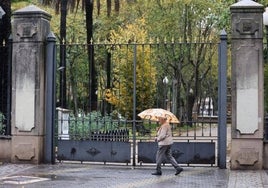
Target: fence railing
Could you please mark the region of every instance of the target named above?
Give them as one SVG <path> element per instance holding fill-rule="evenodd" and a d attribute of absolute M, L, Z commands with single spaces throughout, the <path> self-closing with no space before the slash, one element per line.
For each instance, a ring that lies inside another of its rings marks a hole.
<path fill-rule="evenodd" d="M 77 116 L 79 112 L 88 113 L 93 107 L 104 116 L 108 114 L 113 120 L 123 117 L 124 119 L 131 120 L 138 118 L 133 116 L 133 111 L 138 112 L 146 108 L 155 107 L 166 108 L 176 114 L 182 122 L 190 124 L 194 121 L 192 114 L 198 114 L 202 116 L 210 116 L 217 115 L 217 47 L 217 43 L 166 43 L 122 44 L 114 44 L 102 43 L 86 45 L 84 44 L 71 44 L 57 45 L 58 50 L 57 57 L 57 106 L 66 108 L 70 110 Z M 1 92 L 1 112 L 3 115 L 1 126 L 5 128 L 4 134 L 10 134 L 10 125 L 6 126 L 10 119 L 10 114 L 7 114 L 7 107 L 10 111 L 10 99 L 8 99 L 11 84 L 9 76 L 11 68 L 6 65 L 2 65 L 1 72 L 2 80 L 7 80 L 7 82 L 0 82 L 5 84 Z M 89 46 L 94 50 L 94 58 L 88 58 L 87 50 Z M 8 46 L 0 48 L 2 52 L 8 50 Z M 65 59 L 62 59 L 61 53 L 66 53 Z M 137 67 L 134 76 L 134 63 Z M 137 92 L 133 96 L 134 86 Z M 133 104 L 134 96 L 136 97 L 135 104 Z M 167 82 L 163 79 L 168 78 Z M 94 71 L 91 70 L 94 65 Z"/>
<path fill-rule="evenodd" d="M 118 44 L 98 43 L 89 45 L 83 44 L 71 44 L 57 45 L 57 65 L 58 69 L 57 74 L 57 106 L 71 110 L 78 116 L 80 110 L 85 113 L 92 111 L 101 112 L 102 115 L 108 114 L 115 119 L 121 116 L 126 119 L 131 120 L 137 117 L 133 117 L 133 112 L 139 112 L 147 108 L 156 107 L 166 108 L 174 113 L 181 119 L 192 123 L 194 113 L 198 115 L 207 116 L 213 116 L 217 115 L 217 86 L 218 43 L 170 43 Z"/>
<path fill-rule="evenodd" d="M 11 42 L 7 43 L 9 44 L 4 44 L 0 45 L 0 55 L 1 59 L 0 70 L 0 98 L 0 136 L 3 135 L 10 135 L 11 133 L 11 105 L 11 48 L 12 50 Z"/>

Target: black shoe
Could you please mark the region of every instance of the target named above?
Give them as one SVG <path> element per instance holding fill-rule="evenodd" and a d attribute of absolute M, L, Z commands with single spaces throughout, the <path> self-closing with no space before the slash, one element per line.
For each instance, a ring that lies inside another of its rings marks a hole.
<path fill-rule="evenodd" d="M 151 174 L 153 175 L 162 175 L 162 172 L 155 172 L 153 173 Z"/>
<path fill-rule="evenodd" d="M 180 174 L 183 170 L 183 168 L 178 168 L 176 171 L 175 175 L 176 175 Z"/>

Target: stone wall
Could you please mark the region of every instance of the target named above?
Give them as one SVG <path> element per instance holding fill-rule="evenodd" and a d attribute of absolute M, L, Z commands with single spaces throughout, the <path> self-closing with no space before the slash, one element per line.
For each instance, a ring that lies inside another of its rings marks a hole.
<path fill-rule="evenodd" d="M 3 162 L 10 162 L 11 160 L 11 137 L 2 137 L 4 138 L 0 138 L 0 161 Z"/>

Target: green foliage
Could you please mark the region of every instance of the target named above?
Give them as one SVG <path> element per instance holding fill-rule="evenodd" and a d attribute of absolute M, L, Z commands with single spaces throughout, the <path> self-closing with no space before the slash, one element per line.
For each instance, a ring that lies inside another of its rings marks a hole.
<path fill-rule="evenodd" d="M 106 132 L 115 130 L 124 129 L 126 128 L 126 124 L 124 123 L 124 119 L 119 119 L 118 121 L 114 121 L 112 117 L 107 115 L 103 116 L 100 112 L 94 111 L 88 114 L 84 114 L 83 112 L 79 112 L 78 115 L 74 114 L 70 114 L 69 121 L 69 130 L 70 138 L 76 140 L 78 140 L 89 139 L 92 134 L 102 132 Z"/>
<path fill-rule="evenodd" d="M 16 11 L 17 10 L 25 7 L 31 4 L 30 3 L 29 1 L 23 1 L 17 0 L 19 1 L 15 1 L 13 2 L 12 0 L 11 5 L 12 12 Z"/>
<path fill-rule="evenodd" d="M 5 119 L 6 119 L 3 113 L 0 112 L 0 135 L 4 135 L 6 130 L 6 125 L 4 123 Z"/>
<path fill-rule="evenodd" d="M 112 13 L 108 18 L 106 11 L 105 0 L 101 0 L 101 14 L 97 14 L 96 3 L 94 9 L 94 33 L 93 42 L 107 40 L 112 43 L 118 43 L 122 42 L 126 44 L 147 41 L 150 37 L 154 42 L 156 38 L 162 42 L 166 40 L 178 42 L 218 42 L 219 34 L 220 30 L 225 29 L 229 35 L 231 28 L 231 23 L 230 6 L 236 2 L 232 0 L 169 0 L 161 1 L 150 0 L 120 1 L 120 13 Z M 149 48 L 137 48 L 137 97 L 138 111 L 151 106 L 154 102 L 153 96 L 156 94 L 156 81 L 169 74 L 171 78 L 178 78 L 182 75 L 188 75 L 183 77 L 184 91 L 178 100 L 187 98 L 187 91 L 188 87 L 195 87 L 196 91 L 200 87 L 212 86 L 207 81 L 207 86 L 189 85 L 195 83 L 195 67 L 201 72 L 210 71 L 210 78 L 214 81 L 217 77 L 217 58 L 210 48 L 210 45 L 203 46 L 199 45 L 193 46 L 186 46 L 182 48 L 167 52 L 167 47 L 162 49 L 157 52 L 149 52 Z M 134 50 L 134 45 L 129 45 L 129 49 L 116 49 L 112 50 L 112 47 L 105 49 L 95 57 L 97 61 L 98 79 L 98 94 L 100 98 L 107 94 L 106 100 L 116 108 L 115 110 L 127 117 L 132 117 L 132 99 L 133 79 L 132 75 L 133 69 L 130 62 L 133 62 L 133 55 L 127 55 L 127 50 Z M 71 93 L 73 101 L 70 105 L 78 109 L 79 103 L 84 104 L 88 101 L 87 95 L 88 89 L 84 82 L 88 80 L 88 64 L 86 48 L 75 45 L 67 45 L 68 66 L 70 66 L 72 71 L 66 73 L 71 84 L 67 91 Z M 79 43 L 82 44 L 86 43 L 85 14 L 81 7 L 77 12 L 69 12 L 67 18 L 67 44 Z M 40 6 L 37 1 L 20 1 L 12 0 L 12 9 L 16 10 L 32 3 L 37 5 L 52 15 L 51 26 L 53 32 L 59 39 L 60 19 L 60 15 L 55 14 L 54 8 Z M 113 88 L 106 88 L 107 77 L 103 66 L 108 50 L 113 54 L 113 61 L 116 62 L 113 73 L 116 78 Z M 266 7 L 267 0 L 257 1 Z M 211 67 L 207 66 L 201 66 L 208 62 L 212 62 Z M 267 67 L 265 64 L 265 80 L 267 79 Z M 268 98 L 265 96 L 265 102 L 268 107 Z M 266 85 L 267 81 L 265 81 L 265 92 L 268 93 Z M 230 66 L 228 66 L 228 76 L 230 76 Z M 182 65 L 183 69 L 175 69 Z M 149 53 L 158 55 L 152 57 Z M 150 66 L 149 62 L 154 62 Z"/>
<path fill-rule="evenodd" d="M 146 12 L 145 16 L 148 23 L 148 32 L 150 36 L 155 37 L 166 38 L 171 40 L 171 38 L 182 39 L 189 42 L 201 39 L 200 36 L 207 37 L 211 37 L 207 30 L 208 27 L 216 29 L 217 18 L 219 14 L 215 8 L 215 0 L 202 1 L 204 0 L 184 0 L 180 1 L 168 0 L 160 2 L 148 4 L 147 8 L 151 11 L 143 11 Z"/>
<path fill-rule="evenodd" d="M 156 67 L 150 62 L 154 62 L 154 57 L 149 45 L 141 45 L 137 46 L 136 43 L 143 43 L 147 38 L 147 33 L 145 29 L 145 20 L 142 18 L 135 21 L 135 23 L 126 25 L 125 27 L 121 27 L 116 31 L 111 31 L 111 38 L 110 36 L 111 43 L 122 43 L 124 47 L 117 46 L 117 48 L 113 49 L 113 62 L 116 62 L 113 69 L 114 74 L 117 78 L 115 82 L 113 83 L 114 87 L 109 92 L 110 96 L 106 96 L 106 100 L 115 106 L 122 115 L 127 118 L 131 118 L 133 113 L 133 89 L 134 85 L 133 70 L 134 52 L 136 52 L 136 89 L 137 93 L 136 97 L 138 106 L 137 107 L 137 111 L 141 111 L 144 109 L 151 107 L 154 103 L 154 97 L 156 90 Z"/>

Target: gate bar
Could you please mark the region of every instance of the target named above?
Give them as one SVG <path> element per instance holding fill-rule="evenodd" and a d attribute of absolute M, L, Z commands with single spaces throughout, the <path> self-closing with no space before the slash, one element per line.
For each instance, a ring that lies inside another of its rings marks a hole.
<path fill-rule="evenodd" d="M 55 162 L 54 137 L 55 117 L 55 93 L 56 91 L 55 86 L 55 82 L 56 60 L 55 49 L 56 38 L 55 36 L 51 31 L 47 37 L 46 54 L 46 85 L 45 112 L 45 151 L 44 162 L 54 164 Z"/>
<path fill-rule="evenodd" d="M 136 166 L 136 55 L 137 51 L 136 47 L 137 48 L 136 44 L 134 44 L 134 48 L 133 65 L 133 128 L 132 126 L 133 134 L 133 166 Z"/>
<path fill-rule="evenodd" d="M 220 34 L 219 54 L 219 58 L 218 75 L 219 76 L 218 81 L 219 88 L 218 91 L 218 112 L 219 110 L 218 117 L 218 123 L 219 121 L 218 130 L 218 148 L 219 146 L 218 153 L 218 164 L 219 168 L 224 169 L 226 168 L 226 155 L 227 125 L 227 95 L 227 34 L 225 30 L 222 30 Z"/>
<path fill-rule="evenodd" d="M 12 93 L 11 89 L 12 81 L 12 54 L 13 44 L 13 40 L 12 33 L 9 37 L 8 42 L 8 76 L 7 80 L 8 84 L 7 89 L 7 114 L 6 135 L 11 135 L 11 99 Z"/>

